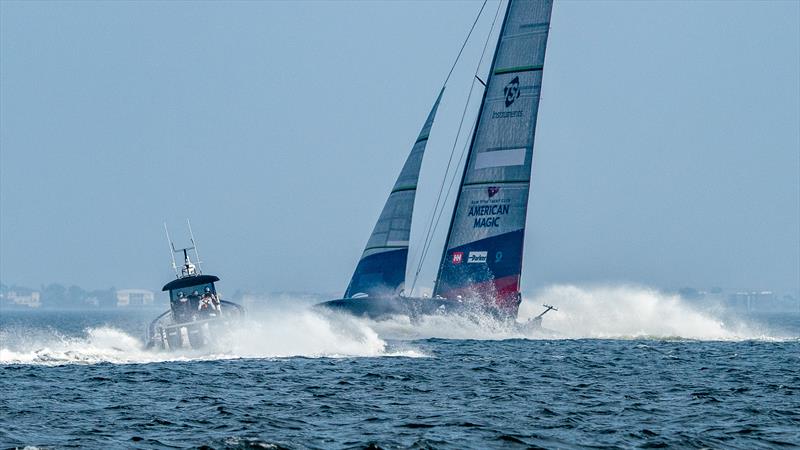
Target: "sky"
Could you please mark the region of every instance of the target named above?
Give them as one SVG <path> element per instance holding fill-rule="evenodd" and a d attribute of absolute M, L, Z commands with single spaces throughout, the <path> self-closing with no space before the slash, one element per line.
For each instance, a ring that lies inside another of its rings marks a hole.
<path fill-rule="evenodd" d="M 342 293 L 385 200 L 480 6 L 477 1 L 387 2 L 20 2 L 0 1 L 0 283 L 33 286 L 57 282 L 91 288 L 158 288 L 173 277 L 162 223 L 167 222 L 177 246 L 188 243 L 185 220 L 191 219 L 205 273 L 219 274 L 223 290 Z M 632 283 L 669 289 L 683 286 L 789 290 L 800 289 L 800 3 L 795 1 L 683 1 L 556 1 L 553 11 L 536 136 L 522 285 L 525 292 L 554 284 Z M 455 134 L 486 39 L 499 4 L 490 0 L 447 87 L 425 155 L 412 232 L 411 273 L 455 138 L 457 157 L 467 136 Z M 418 283 L 431 287 L 446 230 L 439 228 Z M 467 121 L 475 117 L 478 103 L 467 104 Z M 488 70 L 489 54 L 477 70 L 483 79 Z"/>

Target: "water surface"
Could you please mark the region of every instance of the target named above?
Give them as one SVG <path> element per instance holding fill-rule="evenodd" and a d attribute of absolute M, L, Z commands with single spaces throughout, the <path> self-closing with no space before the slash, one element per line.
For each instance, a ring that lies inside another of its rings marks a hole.
<path fill-rule="evenodd" d="M 445 339 L 390 340 L 372 333 L 373 325 L 329 324 L 334 318 L 307 319 L 283 329 L 257 330 L 248 334 L 256 341 L 242 347 L 245 358 L 233 353 L 166 355 L 142 351 L 137 337 L 149 314 L 109 312 L 73 313 L 17 313 L 2 311 L 0 325 L 3 341 L 0 352 L 0 447 L 153 448 L 198 447 L 227 448 L 492 448 L 675 447 L 762 448 L 800 446 L 800 346 L 798 338 L 710 340 L 671 338 L 579 339 Z M 800 324 L 800 317 L 782 317 L 785 331 Z M 294 341 L 305 335 L 308 341 L 298 347 L 280 342 L 281 336 Z M 326 328 L 321 330 L 286 331 L 301 326 Z M 327 342 L 312 343 L 315 336 Z M 294 352 L 301 356 L 277 356 Z"/>

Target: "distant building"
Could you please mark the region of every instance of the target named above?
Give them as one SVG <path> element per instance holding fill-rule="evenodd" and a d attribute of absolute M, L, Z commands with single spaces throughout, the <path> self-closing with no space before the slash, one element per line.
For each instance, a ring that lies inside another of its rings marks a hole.
<path fill-rule="evenodd" d="M 2 295 L 2 303 L 10 305 L 27 307 L 32 308 L 37 308 L 41 307 L 40 293 L 37 291 L 33 291 L 26 294 L 23 294 L 16 291 L 8 291 Z"/>
<path fill-rule="evenodd" d="M 117 300 L 116 305 L 118 307 L 125 307 L 148 306 L 153 305 L 154 301 L 154 293 L 151 291 L 143 289 L 125 289 L 116 291 L 116 296 Z"/>
<path fill-rule="evenodd" d="M 756 310 L 772 310 L 776 308 L 777 304 L 777 297 L 773 291 L 739 291 L 729 295 L 729 304 L 734 307 L 744 309 L 749 312 Z"/>

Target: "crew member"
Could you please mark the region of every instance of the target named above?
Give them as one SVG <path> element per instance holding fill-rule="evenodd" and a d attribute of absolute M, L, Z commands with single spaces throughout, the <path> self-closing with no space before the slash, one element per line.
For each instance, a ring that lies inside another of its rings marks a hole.
<path fill-rule="evenodd" d="M 210 316 L 212 311 L 212 306 L 211 301 L 209 297 L 205 295 L 203 295 L 199 302 L 198 306 L 198 310 L 201 316 Z"/>
<path fill-rule="evenodd" d="M 221 312 L 221 306 L 220 301 L 217 295 L 212 292 L 210 287 L 206 286 L 204 292 L 203 298 L 209 300 L 211 307 L 214 311 Z"/>
<path fill-rule="evenodd" d="M 182 322 L 188 319 L 190 309 L 189 300 L 183 291 L 178 294 L 178 300 L 177 309 L 174 311 L 176 316 L 176 321 Z"/>
<path fill-rule="evenodd" d="M 190 296 L 192 309 L 196 312 L 196 311 L 200 310 L 200 296 L 198 291 L 194 290 Z M 196 314 L 192 314 L 192 321 L 197 320 L 198 315 L 195 313 Z"/>

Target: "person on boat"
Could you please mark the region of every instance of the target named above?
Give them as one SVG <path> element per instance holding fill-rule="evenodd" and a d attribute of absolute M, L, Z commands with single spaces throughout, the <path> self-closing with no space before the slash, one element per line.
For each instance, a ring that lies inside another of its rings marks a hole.
<path fill-rule="evenodd" d="M 212 313 L 212 306 L 211 301 L 209 297 L 205 295 L 202 296 L 197 307 L 201 317 L 209 317 Z"/>
<path fill-rule="evenodd" d="M 180 306 L 178 297 L 176 296 L 172 296 L 170 300 L 170 308 L 174 316 L 176 314 Z"/>
<path fill-rule="evenodd" d="M 212 317 L 216 316 L 217 311 L 217 307 L 214 302 L 215 298 L 209 287 L 206 287 L 202 296 L 199 301 L 198 310 L 202 317 Z"/>
<path fill-rule="evenodd" d="M 192 311 L 191 316 L 192 321 L 197 320 L 198 316 L 197 312 L 198 312 L 200 304 L 200 293 L 195 289 L 189 297 L 190 299 L 190 311 Z"/>
<path fill-rule="evenodd" d="M 183 291 L 178 294 L 178 301 L 176 311 L 176 321 L 182 322 L 188 319 L 190 308 L 189 300 Z"/>
<path fill-rule="evenodd" d="M 219 299 L 211 290 L 211 288 L 207 286 L 204 291 L 204 296 L 203 294 L 202 300 L 207 300 L 209 304 L 212 311 L 221 312 L 221 307 Z"/>

